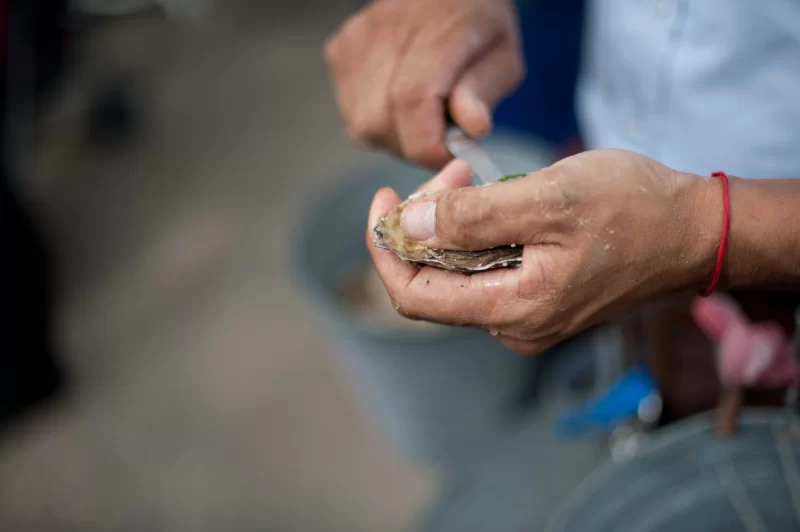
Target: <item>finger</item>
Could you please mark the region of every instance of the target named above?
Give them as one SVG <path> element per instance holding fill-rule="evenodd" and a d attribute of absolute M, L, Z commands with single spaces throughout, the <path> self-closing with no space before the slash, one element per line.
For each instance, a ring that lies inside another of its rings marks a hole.
<path fill-rule="evenodd" d="M 546 233 L 562 218 L 557 211 L 567 208 L 556 182 L 547 176 L 547 171 L 539 171 L 519 180 L 482 187 L 471 187 L 439 193 L 412 203 L 406 207 L 402 215 L 402 227 L 407 237 L 433 248 L 477 250 L 512 244 L 546 243 Z"/>
<path fill-rule="evenodd" d="M 397 290 L 401 290 L 408 285 L 417 274 L 419 269 L 401 260 L 390 250 L 379 248 L 374 245 L 376 237 L 374 230 L 380 219 L 401 202 L 396 192 L 389 188 L 383 188 L 376 193 L 369 212 L 366 239 L 367 246 L 379 275 L 393 300 Z M 391 286 L 387 285 L 386 278 L 392 281 Z"/>
<path fill-rule="evenodd" d="M 438 192 L 444 192 L 448 190 L 456 190 L 460 188 L 468 187 L 472 181 L 470 165 L 464 161 L 459 159 L 455 159 L 449 163 L 433 178 L 419 187 L 416 191 L 416 194 L 434 194 Z M 432 217 L 421 222 L 433 226 L 434 222 Z M 419 201 L 425 201 L 429 199 L 434 202 L 435 197 L 431 196 L 426 196 Z"/>
<path fill-rule="evenodd" d="M 464 160 L 456 159 L 449 163 L 437 174 L 430 180 L 419 187 L 415 193 L 427 193 L 431 194 L 448 190 L 453 190 L 470 186 L 472 181 L 470 166 Z"/>
<path fill-rule="evenodd" d="M 519 340 L 512 337 L 497 335 L 496 338 L 500 343 L 510 350 L 521 355 L 527 355 L 529 356 L 541 354 L 555 343 L 551 344 L 545 341 L 538 342 Z"/>
<path fill-rule="evenodd" d="M 525 69 L 521 52 L 513 48 L 511 44 L 506 41 L 489 52 L 465 72 L 453 90 L 449 100 L 449 111 L 454 120 L 469 134 L 475 137 L 482 137 L 488 135 L 492 128 L 492 112 L 501 101 L 517 89 L 524 78 Z"/>
<path fill-rule="evenodd" d="M 364 20 L 370 32 L 380 31 L 379 36 L 368 39 L 369 45 L 366 49 L 366 54 L 355 76 L 355 107 L 350 126 L 352 136 L 363 145 L 381 147 L 402 156 L 401 146 L 397 138 L 391 108 L 390 96 L 395 78 L 409 47 L 413 41 L 413 35 L 403 30 L 404 26 L 397 24 L 398 11 L 392 4 L 385 4 L 383 9 L 376 8 L 371 10 L 372 16 Z M 366 43 L 362 39 L 361 46 Z"/>
<path fill-rule="evenodd" d="M 360 145 L 369 148 L 381 148 L 400 154 L 400 147 L 395 138 L 394 126 L 391 119 L 389 100 L 389 93 L 391 81 L 397 62 L 396 56 L 376 50 L 368 57 L 364 66 L 355 79 L 346 81 L 343 85 L 348 92 L 346 96 L 349 100 L 344 104 L 348 110 L 347 118 L 345 122 L 348 135 Z"/>
<path fill-rule="evenodd" d="M 514 269 L 498 269 L 474 275 L 468 275 L 424 266 L 407 285 L 402 286 L 403 279 L 384 278 L 387 289 L 395 291 L 396 297 L 395 302 L 403 315 L 436 323 L 464 326 L 473 326 L 486 328 L 507 326 L 518 319 L 519 308 L 513 304 L 518 300 L 519 271 Z"/>
<path fill-rule="evenodd" d="M 462 308 L 458 303 L 453 306 L 431 305 L 429 297 L 417 297 L 420 287 L 424 287 L 422 295 L 437 298 L 440 303 L 442 299 L 439 289 L 448 290 L 442 283 L 442 278 L 446 278 L 445 282 L 454 287 L 456 282 L 461 290 L 468 287 L 474 291 L 464 294 L 474 298 L 477 294 L 474 289 L 480 290 L 485 283 L 476 283 L 468 277 L 450 272 L 443 272 L 430 268 L 420 269 L 401 260 L 392 251 L 374 247 L 375 234 L 373 229 L 380 219 L 400 203 L 400 197 L 393 191 L 387 188 L 379 191 L 374 198 L 370 211 L 366 238 L 367 244 L 380 277 L 399 311 L 409 317 L 444 323 L 463 323 L 480 321 L 478 317 L 472 318 L 464 313 Z M 416 192 L 436 192 L 450 190 L 468 186 L 471 182 L 471 172 L 468 164 L 460 160 L 454 160 L 439 173 L 419 188 Z M 416 284 L 411 283 L 420 273 L 424 273 L 422 279 Z M 438 289 L 433 293 L 430 289 L 432 280 Z M 496 286 L 496 284 L 489 275 L 489 286 Z"/>
<path fill-rule="evenodd" d="M 394 78 L 391 102 L 393 119 L 398 140 L 403 154 L 407 159 L 431 168 L 439 168 L 452 158 L 443 144 L 445 121 L 444 100 L 449 97 L 456 83 L 469 63 L 493 46 L 500 32 L 494 23 L 461 19 L 454 21 L 453 25 L 432 25 L 431 30 L 421 33 L 415 37 L 400 65 Z"/>
<path fill-rule="evenodd" d="M 378 221 L 400 202 L 399 196 L 392 189 L 384 188 L 377 193 L 370 209 L 366 241 L 377 271 L 398 311 L 406 317 L 445 324 L 489 327 L 507 324 L 515 319 L 512 303 L 517 299 L 519 291 L 519 270 L 499 269 L 471 276 L 429 267 L 419 268 L 403 261 L 393 251 L 374 247 L 375 234 L 373 230 Z"/>
<path fill-rule="evenodd" d="M 423 96 L 413 110 L 409 105 L 403 110 L 394 113 L 395 132 L 401 155 L 406 159 L 412 162 L 431 169 L 438 169 L 444 166 L 453 157 L 444 144 L 444 130 L 445 126 L 444 107 L 442 100 L 439 96 Z"/>
<path fill-rule="evenodd" d="M 394 137 L 394 128 L 389 107 L 389 90 L 395 73 L 407 46 L 408 37 L 396 32 L 384 33 L 377 39 L 372 35 L 377 27 L 387 27 L 381 19 L 392 14 L 380 9 L 368 9 L 350 21 L 338 40 L 332 40 L 326 47 L 326 56 L 331 67 L 337 103 L 348 134 L 357 144 L 369 148 L 381 148 L 400 154 L 399 145 Z M 372 42 L 371 46 L 365 46 L 365 42 Z"/>

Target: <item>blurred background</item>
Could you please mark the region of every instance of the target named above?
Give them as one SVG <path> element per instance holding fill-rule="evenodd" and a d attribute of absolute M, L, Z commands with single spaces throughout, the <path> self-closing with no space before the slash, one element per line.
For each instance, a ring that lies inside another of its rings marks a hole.
<path fill-rule="evenodd" d="M 330 356 L 330 341 L 302 302 L 289 270 L 295 225 L 311 197 L 344 174 L 339 170 L 379 156 L 355 150 L 342 133 L 321 56 L 322 42 L 359 2 L 298 0 L 287 2 L 185 0 L 169 2 L 83 2 L 62 11 L 58 2 L 19 2 L 8 28 L 21 53 L 9 69 L 32 70 L 28 37 L 41 36 L 39 71 L 51 73 L 34 109 L 26 75 L 9 79 L 9 133 L 14 169 L 11 176 L 42 229 L 53 261 L 56 292 L 56 362 L 63 380 L 54 396 L 6 422 L 0 442 L 0 530 L 401 530 L 436 488 L 435 477 L 393 452 L 354 399 L 351 385 Z M 31 394 L 49 392 L 49 361 L 30 361 Z M 40 31 L 30 33 L 19 24 L 34 24 Z M 5 377 L 20 378 L 5 366 Z"/>

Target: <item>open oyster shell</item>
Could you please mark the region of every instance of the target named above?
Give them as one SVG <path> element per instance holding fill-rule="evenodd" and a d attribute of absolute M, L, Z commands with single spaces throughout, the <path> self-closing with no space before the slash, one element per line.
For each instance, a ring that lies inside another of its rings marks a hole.
<path fill-rule="evenodd" d="M 422 265 L 427 265 L 442 269 L 466 273 L 472 273 L 484 271 L 496 268 L 511 268 L 521 266 L 523 247 L 519 246 L 503 246 L 484 250 L 474 251 L 446 250 L 429 248 L 419 243 L 406 239 L 400 223 L 402 213 L 410 201 L 420 198 L 426 194 L 413 194 L 409 198 L 389 212 L 374 228 L 377 237 L 374 244 L 377 247 L 391 250 L 406 262 Z M 507 176 L 499 181 L 507 181 L 521 177 L 526 174 Z"/>

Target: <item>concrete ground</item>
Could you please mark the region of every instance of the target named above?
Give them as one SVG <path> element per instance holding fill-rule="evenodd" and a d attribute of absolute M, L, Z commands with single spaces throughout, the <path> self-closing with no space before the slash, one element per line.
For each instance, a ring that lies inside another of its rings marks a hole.
<path fill-rule="evenodd" d="M 213 23 L 171 24 L 154 15 L 107 22 L 89 35 L 48 119 L 39 151 L 33 160 L 30 192 L 53 238 L 62 286 L 58 328 L 71 380 L 70 395 L 21 422 L 0 446 L 0 530 L 178 530 L 385 531 L 406 529 L 437 488 L 436 478 L 405 461 L 386 441 L 355 396 L 347 375 L 332 358 L 330 341 L 297 293 L 286 265 L 295 224 L 310 198 L 350 165 L 376 156 L 355 150 L 343 135 L 320 54 L 322 41 L 357 3 L 302 0 L 270 8 L 271 2 L 228 2 Z M 82 125 L 88 91 L 113 69 L 132 77 L 145 111 L 140 134 L 124 143 L 100 145 L 88 141 Z"/>

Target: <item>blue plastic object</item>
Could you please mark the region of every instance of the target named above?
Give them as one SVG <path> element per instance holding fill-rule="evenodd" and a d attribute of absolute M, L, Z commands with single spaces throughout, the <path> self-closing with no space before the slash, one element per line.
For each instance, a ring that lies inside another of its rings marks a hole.
<path fill-rule="evenodd" d="M 621 423 L 628 420 L 637 415 L 640 402 L 649 395 L 657 390 L 654 380 L 646 368 L 640 366 L 632 369 L 619 381 L 603 394 L 565 412 L 558 420 L 557 433 L 560 437 L 575 437 L 581 435 L 587 431 L 609 432 Z"/>

